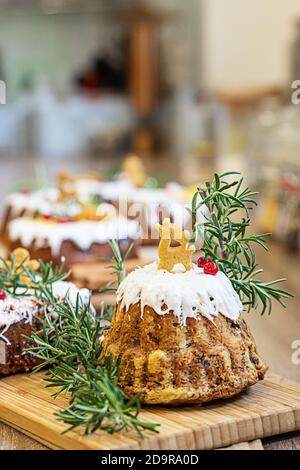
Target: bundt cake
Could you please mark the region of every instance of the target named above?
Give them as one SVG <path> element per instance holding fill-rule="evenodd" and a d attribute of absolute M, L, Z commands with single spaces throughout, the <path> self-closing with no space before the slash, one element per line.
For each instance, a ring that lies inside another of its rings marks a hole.
<path fill-rule="evenodd" d="M 69 269 L 73 264 L 95 262 L 99 258 L 112 256 L 112 252 L 108 242 L 111 238 L 119 241 L 120 251 L 124 254 L 131 243 L 133 247 L 128 256 L 136 257 L 138 252 L 139 240 L 141 236 L 140 228 L 137 222 L 128 220 L 123 217 L 113 215 L 99 220 L 90 218 L 88 214 L 83 214 L 83 218 L 73 217 L 65 217 L 54 215 L 48 215 L 32 218 L 23 217 L 12 220 L 8 226 L 8 234 L 6 243 L 9 251 L 13 251 L 16 247 L 21 246 L 27 249 L 32 257 L 46 262 L 53 260 L 55 264 L 60 264 L 62 257 L 65 261 L 65 268 Z"/>
<path fill-rule="evenodd" d="M 129 180 L 103 181 L 77 179 L 75 187 L 68 193 L 61 189 L 51 188 L 34 191 L 25 190 L 8 195 L 5 199 L 0 231 L 1 240 L 5 243 L 10 242 L 10 223 L 17 219 L 25 218 L 30 219 L 48 217 L 59 218 L 64 222 L 79 215 L 84 205 L 91 207 L 91 202 L 98 204 L 102 201 L 106 201 L 124 217 L 137 222 L 141 225 L 143 233 L 143 244 L 157 244 L 158 238 L 155 228 L 157 223 L 162 221 L 164 217 L 169 217 L 177 223 L 185 226 L 189 223 L 190 217 L 186 209 L 190 204 L 179 196 L 184 193 L 182 187 L 174 183 L 170 184 L 163 189 L 145 188 L 135 188 Z M 19 222 L 15 225 L 19 226 L 23 223 Z"/>
<path fill-rule="evenodd" d="M 11 193 L 6 196 L 4 200 L 3 216 L 1 222 L 0 231 L 0 235 L 3 241 L 6 241 L 8 224 L 14 219 L 23 217 L 32 218 L 43 215 L 59 215 L 65 218 L 75 216 L 81 213 L 82 205 L 90 206 L 94 204 L 98 205 L 102 201 L 102 197 L 96 195 L 99 193 L 98 188 L 101 184 L 100 179 L 92 175 L 83 175 L 77 178 L 64 171 L 60 171 L 57 176 L 58 183 L 56 187 L 43 188 L 34 190 L 25 188 Z"/>
<path fill-rule="evenodd" d="M 245 322 L 241 317 L 243 306 L 228 277 L 223 273 L 208 266 L 204 269 L 191 261 L 194 248 L 188 244 L 188 233 L 177 228 L 177 237 L 172 236 L 180 245 L 173 248 L 170 244 L 170 239 L 162 237 L 159 248 L 159 261 L 137 269 L 128 275 L 120 285 L 117 294 L 117 303 L 110 330 L 104 335 L 102 361 L 109 356 L 120 361 L 120 371 L 119 384 L 128 397 L 140 393 L 142 403 L 151 404 L 169 404 L 202 403 L 216 399 L 232 397 L 263 378 L 267 368 L 257 351 L 254 340 Z M 169 221 L 164 221 L 164 227 L 176 229 Z"/>
<path fill-rule="evenodd" d="M 0 288 L 0 376 L 29 371 L 38 364 L 38 360 L 24 351 L 31 344 L 24 336 L 30 337 L 32 333 L 40 331 L 43 327 L 42 322 L 46 308 L 49 315 L 51 315 L 51 308 L 44 302 L 39 299 L 31 292 L 23 287 L 16 290 L 7 285 Z M 58 303 L 63 301 L 67 297 L 69 302 L 75 305 L 78 296 L 83 305 L 87 305 L 90 301 L 90 292 L 86 289 L 78 289 L 75 285 L 70 282 L 60 280 L 53 283 L 51 287 L 52 292 Z M 29 261 L 29 252 L 20 248 L 14 251 L 11 256 L 15 259 L 15 273 L 20 272 L 24 265 L 29 268 L 39 269 L 39 263 L 33 260 Z M 29 280 L 26 274 L 22 274 L 20 280 L 27 283 Z M 0 269 L 6 271 L 6 266 L 2 263 Z"/>
<path fill-rule="evenodd" d="M 25 217 L 33 218 L 38 211 L 43 214 L 47 214 L 51 212 L 51 207 L 57 202 L 58 196 L 58 190 L 54 188 L 43 189 L 34 191 L 30 191 L 25 189 L 21 191 L 11 193 L 5 197 L 4 201 L 3 214 L 1 221 L 0 233 L 2 241 L 6 242 L 7 238 L 7 231 L 9 223 L 16 218 Z"/>

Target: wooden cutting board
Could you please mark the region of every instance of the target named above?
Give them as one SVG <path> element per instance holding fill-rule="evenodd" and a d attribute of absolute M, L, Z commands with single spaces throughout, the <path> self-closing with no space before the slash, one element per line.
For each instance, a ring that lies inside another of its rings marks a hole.
<path fill-rule="evenodd" d="M 266 380 L 250 388 L 246 393 L 230 400 L 214 402 L 205 406 L 173 407 L 144 407 L 142 413 L 143 419 L 160 423 L 160 434 L 147 432 L 143 440 L 138 439 L 134 432 L 110 435 L 101 431 L 89 436 L 82 436 L 79 430 L 61 435 L 66 425 L 56 420 L 53 414 L 67 405 L 64 397 L 53 400 L 50 395 L 50 391 L 43 386 L 43 372 L 33 375 L 21 375 L 0 379 L 0 419 L 4 422 L 52 448 L 59 449 L 95 449 L 99 450 L 126 449 L 208 449 L 224 447 L 238 443 L 293 431 L 300 430 L 300 386 L 278 376 L 270 374 Z"/>

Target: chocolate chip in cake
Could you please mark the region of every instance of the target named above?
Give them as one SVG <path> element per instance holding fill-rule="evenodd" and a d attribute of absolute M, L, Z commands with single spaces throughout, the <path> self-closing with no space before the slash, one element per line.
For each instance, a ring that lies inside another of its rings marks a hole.
<path fill-rule="evenodd" d="M 250 355 L 250 359 L 253 364 L 256 365 L 260 362 L 259 361 L 258 358 L 252 355 Z"/>
<path fill-rule="evenodd" d="M 205 369 L 211 368 L 210 367 L 210 362 L 205 359 L 201 358 L 200 357 L 200 362 L 203 366 Z"/>

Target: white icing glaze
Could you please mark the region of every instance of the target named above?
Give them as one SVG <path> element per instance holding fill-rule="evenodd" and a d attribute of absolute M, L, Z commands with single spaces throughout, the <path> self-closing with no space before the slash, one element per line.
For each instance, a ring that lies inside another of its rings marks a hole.
<path fill-rule="evenodd" d="M 0 333 L 0 338 L 9 344 L 9 341 L 5 338 L 5 334 L 11 325 L 23 320 L 27 323 L 32 323 L 32 319 L 38 312 L 38 305 L 35 299 L 26 297 L 12 297 L 7 295 L 5 300 L 0 301 L 0 329 L 2 330 Z"/>
<path fill-rule="evenodd" d="M 78 193 L 83 197 L 87 198 L 93 195 L 99 195 L 104 199 L 110 201 L 117 201 L 121 197 L 125 197 L 130 190 L 134 189 L 132 183 L 128 180 L 117 180 L 115 181 L 104 181 L 94 182 L 88 186 L 88 184 L 84 182 L 78 183 L 77 188 Z"/>
<path fill-rule="evenodd" d="M 5 202 L 6 206 L 11 208 L 11 215 L 14 217 L 20 214 L 24 210 L 28 211 L 33 212 L 39 211 L 43 213 L 50 213 L 52 204 L 56 202 L 58 198 L 58 190 L 54 188 L 48 188 L 40 190 L 27 193 L 29 194 L 17 193 L 11 193 L 5 198 Z"/>
<path fill-rule="evenodd" d="M 65 216 L 70 217 L 76 215 L 81 211 L 81 207 L 80 203 L 73 200 L 65 201 L 66 202 L 59 201 L 59 190 L 54 188 L 41 189 L 43 190 L 33 191 L 25 194 L 21 192 L 9 194 L 5 199 L 5 203 L 7 207 L 10 207 L 12 217 L 16 217 L 25 210 L 28 213 L 33 213 L 37 211 L 43 214 L 48 214 Z M 99 189 L 100 182 L 92 180 L 77 180 L 76 189 L 78 200 L 84 203 L 93 195 L 102 193 Z M 116 193 L 116 188 L 113 192 Z"/>
<path fill-rule="evenodd" d="M 171 273 L 165 270 L 157 270 L 157 263 L 153 263 L 141 268 L 137 269 L 128 275 L 119 287 L 117 294 L 117 301 L 127 312 L 131 305 L 141 302 L 141 311 L 143 316 L 144 307 L 148 306 L 153 308 L 157 314 L 162 315 L 172 312 L 175 316 L 179 318 L 182 325 L 186 324 L 187 318 L 201 318 L 201 315 L 211 320 L 220 314 L 235 321 L 239 317 L 243 309 L 243 306 L 228 277 L 220 271 L 215 276 L 204 274 L 203 269 L 194 265 L 190 271 Z"/>
<path fill-rule="evenodd" d="M 165 212 L 165 216 L 171 216 L 172 220 L 178 225 L 188 227 L 191 218 L 188 209 L 191 210 L 191 202 L 181 200 L 183 187 L 175 183 L 168 183 L 164 189 L 138 188 L 134 187 L 131 181 L 127 179 L 120 179 L 113 181 L 100 181 L 96 179 L 88 179 L 80 178 L 75 183 L 75 189 L 79 201 L 84 202 L 88 201 L 91 196 L 98 195 L 107 201 L 117 202 L 120 209 L 120 213 L 138 221 L 143 213 L 143 227 L 148 226 L 151 230 L 151 238 L 158 238 L 158 234 L 155 228 L 160 219 L 159 214 L 160 209 Z M 11 208 L 11 218 L 19 217 L 21 213 L 25 210 L 25 214 L 31 214 L 37 211 L 44 214 L 50 214 L 58 216 L 69 217 L 77 215 L 81 209 L 80 204 L 74 201 L 62 202 L 58 201 L 59 193 L 58 189 L 52 188 L 48 188 L 26 194 L 20 193 L 14 193 L 6 197 L 6 205 Z M 201 223 L 203 218 L 202 214 L 198 211 L 197 218 L 197 222 Z M 44 245 L 44 239 L 41 244 Z"/>
<path fill-rule="evenodd" d="M 147 214 L 150 227 L 154 227 L 158 222 L 158 210 L 161 205 L 172 212 L 174 222 L 180 225 L 185 225 L 189 219 L 189 215 L 186 209 L 190 204 L 182 202 L 179 197 L 182 187 L 174 183 L 174 186 L 169 185 L 164 189 L 136 188 L 129 180 L 123 179 L 107 182 L 96 181 L 80 180 L 77 183 L 77 192 L 79 199 L 86 200 L 93 195 L 100 195 L 104 200 L 116 201 L 120 200 L 126 201 L 130 204 L 138 204 L 145 205 L 148 210 Z M 135 216 L 133 207 L 130 214 Z M 138 213 L 138 207 L 136 211 Z"/>
<path fill-rule="evenodd" d="M 9 342 L 5 336 L 5 333 L 9 330 L 10 326 L 23 320 L 27 323 L 31 324 L 34 318 L 37 314 L 42 304 L 36 298 L 28 296 L 22 296 L 22 295 L 14 297 L 8 294 L 7 294 L 5 299 L 0 301 L 0 338 L 9 344 Z M 62 302 L 66 297 L 72 305 L 76 304 L 78 294 L 82 305 L 88 305 L 90 301 L 91 295 L 90 291 L 87 289 L 78 289 L 73 283 L 64 281 L 58 281 L 52 284 L 52 291 L 57 300 Z"/>
<path fill-rule="evenodd" d="M 172 273 L 176 274 L 177 273 L 182 273 L 186 272 L 186 270 L 185 266 L 181 263 L 178 263 L 173 266 Z"/>
<path fill-rule="evenodd" d="M 105 181 L 89 180 L 79 179 L 76 184 L 76 191 L 79 199 L 83 200 L 87 200 L 94 195 L 100 195 L 103 199 L 111 201 L 117 201 L 120 195 L 126 195 L 129 190 L 133 187 L 131 181 L 125 181 L 121 180 L 117 181 Z"/>
<path fill-rule="evenodd" d="M 113 181 L 101 181 L 86 179 L 77 179 L 75 188 L 77 195 L 79 201 L 86 202 L 92 195 L 100 195 L 104 200 L 113 201 L 124 200 L 129 204 L 147 206 L 148 227 L 154 227 L 158 222 L 158 211 L 161 206 L 170 212 L 175 223 L 179 225 L 186 225 L 190 217 L 186 208 L 190 208 L 190 203 L 182 201 L 180 196 L 182 187 L 175 183 L 170 183 L 163 189 L 137 188 L 127 179 L 121 179 Z M 5 198 L 6 205 L 10 207 L 12 218 L 18 217 L 24 209 L 27 213 L 33 213 L 37 211 L 44 214 L 48 214 L 59 215 L 68 217 L 76 215 L 80 212 L 80 204 L 73 201 L 63 202 L 58 202 L 59 191 L 55 188 L 47 188 L 25 194 L 21 193 L 12 193 Z M 131 215 L 138 215 L 141 210 L 137 207 L 131 207 Z"/>
<path fill-rule="evenodd" d="M 115 239 L 120 240 L 129 238 L 136 239 L 141 236 L 139 224 L 134 221 L 130 221 L 122 217 L 116 217 L 101 221 L 85 221 L 69 222 L 61 224 L 44 222 L 37 220 L 25 218 L 18 218 L 10 222 L 8 228 L 9 236 L 12 241 L 20 240 L 22 246 L 27 247 L 33 246 L 36 248 L 44 247 L 46 242 L 50 246 L 53 256 L 59 255 L 60 248 L 63 241 L 68 240 L 73 242 L 83 251 L 89 249 L 93 243 L 105 243 L 111 239 Z"/>
<path fill-rule="evenodd" d="M 67 297 L 69 301 L 72 305 L 76 305 L 77 297 L 79 294 L 79 298 L 83 305 L 88 305 L 89 301 L 90 301 L 91 295 L 90 291 L 86 288 L 78 289 L 72 282 L 62 281 L 58 281 L 52 284 L 52 290 L 53 294 L 56 298 L 61 300 Z"/>
<path fill-rule="evenodd" d="M 130 206 L 129 211 L 130 217 L 140 213 L 143 206 L 147 208 L 147 221 L 149 227 L 155 227 L 159 220 L 159 209 L 163 209 L 169 212 L 173 220 L 176 224 L 185 226 L 188 221 L 190 216 L 187 210 L 188 204 L 185 204 L 181 201 L 177 201 L 166 191 L 162 189 L 133 188 L 132 190 L 128 191 L 126 195 L 120 197 L 121 201 L 126 200 Z"/>
<path fill-rule="evenodd" d="M 86 199 L 93 195 L 98 195 L 107 200 L 116 201 L 120 198 L 125 197 L 131 202 L 139 202 L 147 204 L 154 203 L 166 203 L 174 202 L 174 199 L 178 199 L 182 190 L 182 187 L 176 183 L 167 185 L 165 189 L 147 188 L 136 188 L 129 179 L 121 179 L 113 181 L 108 181 L 86 180 L 82 179 L 77 181 L 76 186 L 76 190 L 79 198 Z"/>

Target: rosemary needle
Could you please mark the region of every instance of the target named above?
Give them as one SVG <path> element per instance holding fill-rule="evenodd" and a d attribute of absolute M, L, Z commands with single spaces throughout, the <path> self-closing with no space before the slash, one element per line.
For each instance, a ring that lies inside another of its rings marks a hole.
<path fill-rule="evenodd" d="M 215 174 L 213 181 L 205 183 L 205 188 L 198 188 L 192 200 L 192 242 L 200 238 L 203 243 L 202 250 L 206 259 L 212 259 L 218 266 L 230 279 L 242 301 L 249 309 L 261 307 L 261 313 L 271 312 L 272 300 L 276 300 L 285 307 L 284 300 L 294 296 L 288 292 L 276 286 L 286 279 L 280 279 L 270 282 L 265 282 L 257 278 L 263 269 L 258 269 L 255 254 L 255 244 L 267 250 L 266 239 L 271 233 L 249 235 L 247 231 L 250 226 L 250 212 L 257 204 L 254 198 L 258 193 L 248 188 L 243 186 L 243 178 L 239 178 L 232 182 L 227 181 L 226 177 L 240 174 L 236 172 L 228 172 L 221 175 Z M 197 215 L 200 210 L 204 216 L 203 221 L 197 223 Z M 239 221 L 236 216 L 240 217 Z"/>
<path fill-rule="evenodd" d="M 104 365 L 99 360 L 102 348 L 100 338 L 104 328 L 102 319 L 111 318 L 113 310 L 113 306 L 101 307 L 100 315 L 96 317 L 91 306 L 83 306 L 78 298 L 75 306 L 66 299 L 63 303 L 58 303 L 51 293 L 51 286 L 42 283 L 39 293 L 39 297 L 45 300 L 48 306 L 45 310 L 42 331 L 33 333 L 29 340 L 34 344 L 25 350 L 42 362 L 33 371 L 39 370 L 44 367 L 48 367 L 46 377 L 47 387 L 55 388 L 54 399 L 62 393 L 66 393 L 69 401 L 68 407 L 57 414 L 57 418 L 69 425 L 65 432 L 78 427 L 82 427 L 86 435 L 100 428 L 110 433 L 133 430 L 142 438 L 144 430 L 157 431 L 159 425 L 139 419 L 140 406 L 139 395 L 129 399 L 118 386 L 119 368 L 118 362 L 114 362 L 109 358 Z M 118 284 L 125 276 L 124 259 L 121 255 L 117 241 L 111 241 L 110 245 L 114 255 L 112 259 Z"/>

